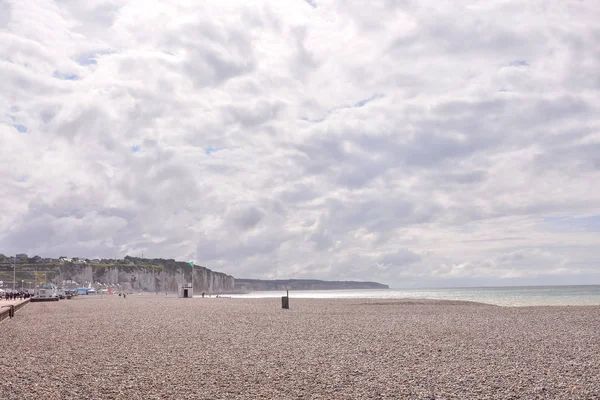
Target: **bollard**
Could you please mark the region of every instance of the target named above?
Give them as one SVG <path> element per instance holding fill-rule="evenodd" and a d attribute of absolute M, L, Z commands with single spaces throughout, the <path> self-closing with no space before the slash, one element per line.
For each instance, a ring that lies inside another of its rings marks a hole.
<path fill-rule="evenodd" d="M 289 290 L 286 290 L 286 296 L 282 296 L 282 309 L 289 309 Z"/>

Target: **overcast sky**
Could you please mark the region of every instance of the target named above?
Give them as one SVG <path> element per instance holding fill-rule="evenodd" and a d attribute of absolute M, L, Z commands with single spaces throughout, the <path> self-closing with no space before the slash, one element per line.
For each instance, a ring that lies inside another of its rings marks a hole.
<path fill-rule="evenodd" d="M 421 1 L 306 0 L 302 1 L 0 0 L 0 253 L 49 256 L 122 257 L 126 255 L 194 260 L 198 264 L 242 278 L 302 278 L 379 281 L 394 287 L 471 285 L 600 283 L 600 3 L 596 1 L 543 0 Z"/>

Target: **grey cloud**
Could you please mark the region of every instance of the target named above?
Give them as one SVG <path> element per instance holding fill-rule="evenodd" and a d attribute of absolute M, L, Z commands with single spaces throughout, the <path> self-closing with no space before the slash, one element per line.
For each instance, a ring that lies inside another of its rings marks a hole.
<path fill-rule="evenodd" d="M 112 26 L 118 16 L 118 13 L 122 5 L 118 4 L 118 2 L 110 1 L 96 2 L 96 4 L 84 4 L 76 0 L 60 0 L 59 2 L 78 23 L 74 30 L 83 32 L 87 35 L 91 35 L 96 34 L 100 31 L 106 32 L 108 27 Z"/>
<path fill-rule="evenodd" d="M 305 45 L 306 29 L 302 27 L 293 29 L 292 33 L 296 50 L 296 54 L 291 65 L 300 79 L 305 79 L 308 73 L 309 73 L 319 66 L 319 63 L 310 51 Z"/>
<path fill-rule="evenodd" d="M 12 5 L 7 1 L 9 0 L 0 0 L 0 9 L 3 10 L 0 14 L 0 29 L 4 29 L 7 26 L 11 19 Z"/>
<path fill-rule="evenodd" d="M 357 131 L 356 129 L 349 129 L 342 133 L 336 129 L 331 136 L 338 137 L 337 141 L 326 135 L 324 137 L 318 136 L 313 143 L 299 145 L 298 149 L 305 154 L 308 162 L 321 159 L 334 160 L 338 162 L 354 161 L 349 153 L 343 149 L 342 140 L 354 142 L 358 149 L 377 153 L 378 156 L 386 156 L 399 166 L 405 164 L 420 166 L 434 166 L 447 159 L 470 156 L 476 152 L 498 145 L 503 140 L 501 132 L 484 121 L 499 113 L 499 118 L 505 118 L 509 115 L 506 105 L 499 101 L 493 102 L 485 101 L 467 103 L 461 102 L 445 103 L 429 112 L 423 109 L 413 114 L 418 122 L 418 129 L 399 125 L 393 134 L 387 133 Z"/>
<path fill-rule="evenodd" d="M 479 184 L 485 180 L 487 174 L 483 171 L 472 171 L 468 172 L 455 172 L 443 173 L 437 176 L 439 180 L 439 184 L 443 185 L 452 184 L 466 185 L 471 184 Z"/>
<path fill-rule="evenodd" d="M 60 86 L 50 77 L 47 78 L 36 74 L 30 71 L 10 63 L 4 62 L 0 59 L 0 73 L 6 80 L 6 84 L 3 89 L 6 95 L 12 95 L 12 99 L 19 98 L 27 99 L 31 93 L 39 93 L 49 96 L 58 95 L 64 92 L 64 88 Z"/>
<path fill-rule="evenodd" d="M 396 195 L 398 197 L 388 197 L 382 198 L 372 197 L 362 200 L 343 199 L 330 201 L 328 205 L 329 211 L 326 222 L 327 226 L 335 227 L 336 231 L 347 231 L 364 227 L 372 231 L 385 234 L 395 229 L 414 224 L 421 224 L 432 220 L 441 209 L 438 205 L 430 203 L 418 203 L 409 196 Z"/>
<path fill-rule="evenodd" d="M 583 171 L 596 170 L 600 170 L 600 143 L 582 144 L 565 143 L 547 148 L 545 152 L 536 156 L 534 162 L 539 173 L 543 173 L 549 170 L 562 170 L 566 169 Z"/>
<path fill-rule="evenodd" d="M 65 137 L 71 140 L 81 137 L 89 139 L 96 137 L 103 137 L 102 141 L 106 148 L 113 149 L 116 144 L 110 135 L 104 135 L 106 127 L 105 123 L 109 118 L 106 112 L 102 109 L 92 104 L 93 105 L 79 107 L 68 115 L 60 114 L 54 121 L 56 127 L 55 130 L 57 134 Z"/>
<path fill-rule="evenodd" d="M 320 192 L 315 189 L 312 185 L 300 182 L 296 182 L 292 188 L 282 191 L 278 196 L 283 202 L 288 203 L 306 202 L 314 199 L 320 195 Z"/>
<path fill-rule="evenodd" d="M 330 249 L 334 243 L 334 240 L 331 234 L 325 228 L 321 228 L 318 232 L 313 233 L 309 238 L 310 241 L 314 243 L 315 250 L 322 251 Z"/>
<path fill-rule="evenodd" d="M 253 53 L 252 45 L 247 36 L 233 27 L 225 28 L 203 20 L 194 25 L 189 25 L 176 34 L 171 35 L 168 40 L 168 48 L 185 48 L 188 55 L 186 59 L 185 70 L 192 81 L 199 87 L 218 85 L 231 78 L 249 73 L 254 70 L 256 62 Z"/>
<path fill-rule="evenodd" d="M 408 264 L 412 264 L 421 260 L 423 258 L 419 255 L 407 249 L 402 249 L 391 253 L 387 253 L 378 260 L 379 263 L 386 265 L 390 265 L 393 267 L 400 267 Z"/>
<path fill-rule="evenodd" d="M 374 179 L 382 175 L 389 166 L 389 162 L 385 160 L 377 160 L 361 159 L 357 157 L 356 161 L 351 162 L 352 166 L 343 166 L 341 167 L 337 177 L 337 181 L 340 185 L 352 188 L 359 188 L 365 186 Z"/>
<path fill-rule="evenodd" d="M 237 205 L 232 207 L 227 211 L 226 218 L 232 221 L 232 223 L 239 227 L 240 229 L 244 230 L 248 230 L 254 228 L 266 215 L 265 211 L 258 208 L 254 206 L 248 205 Z"/>
<path fill-rule="evenodd" d="M 57 244 L 55 238 L 57 233 L 53 224 L 52 217 L 48 216 L 43 216 L 39 218 L 27 220 L 25 223 L 19 226 L 15 226 L 10 229 L 5 230 L 0 240 L 3 248 L 11 248 L 27 246 L 32 249 L 43 248 L 46 246 L 52 246 Z"/>
<path fill-rule="evenodd" d="M 236 106 L 228 106 L 223 109 L 227 115 L 230 122 L 240 123 L 243 127 L 255 127 L 271 120 L 277 118 L 279 112 L 284 108 L 284 104 L 281 102 L 276 102 L 272 103 L 264 101 L 260 101 L 246 107 Z"/>

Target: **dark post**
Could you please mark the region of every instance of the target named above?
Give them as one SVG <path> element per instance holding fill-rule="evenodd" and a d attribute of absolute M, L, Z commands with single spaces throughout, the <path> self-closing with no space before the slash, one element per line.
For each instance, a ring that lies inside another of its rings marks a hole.
<path fill-rule="evenodd" d="M 289 309 L 289 290 L 286 290 L 286 296 L 282 296 L 282 309 Z"/>

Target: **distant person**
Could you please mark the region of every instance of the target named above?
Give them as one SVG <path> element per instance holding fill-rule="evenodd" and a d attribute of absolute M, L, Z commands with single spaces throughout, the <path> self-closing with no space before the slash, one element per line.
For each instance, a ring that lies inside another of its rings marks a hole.
<path fill-rule="evenodd" d="M 201 295 L 202 297 L 203 299 L 205 297 L 205 293 L 203 291 Z"/>

